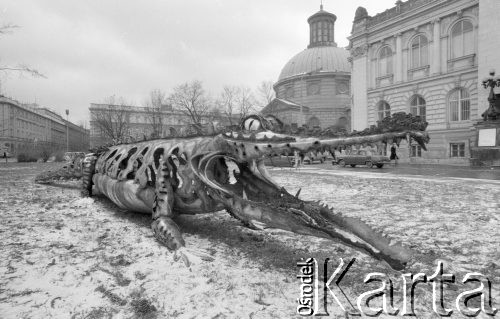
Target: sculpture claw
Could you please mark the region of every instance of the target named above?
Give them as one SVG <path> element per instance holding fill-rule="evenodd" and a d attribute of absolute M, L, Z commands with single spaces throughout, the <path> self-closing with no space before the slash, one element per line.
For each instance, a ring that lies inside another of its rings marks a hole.
<path fill-rule="evenodd" d="M 182 247 L 174 251 L 174 255 L 173 257 L 176 262 L 180 260 L 183 262 L 186 267 L 190 268 L 191 265 L 195 264 L 199 264 L 203 261 L 214 261 L 213 257 L 207 253 L 199 249 Z"/>

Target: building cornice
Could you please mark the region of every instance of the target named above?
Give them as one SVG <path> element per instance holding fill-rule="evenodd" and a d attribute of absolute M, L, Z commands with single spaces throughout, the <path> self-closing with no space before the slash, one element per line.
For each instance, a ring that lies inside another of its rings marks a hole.
<path fill-rule="evenodd" d="M 400 2 L 395 6 L 373 16 L 368 18 L 367 25 L 368 28 L 373 27 L 384 22 L 391 20 L 395 18 L 411 15 L 413 15 L 421 9 L 426 7 L 427 5 L 431 6 L 437 4 L 444 3 L 450 1 L 457 1 L 455 0 L 409 0 L 405 2 Z"/>
<path fill-rule="evenodd" d="M 53 122 L 63 125 L 69 124 L 69 126 L 75 129 L 83 130 L 88 131 L 88 130 L 78 125 L 66 120 L 60 115 L 53 111 L 44 107 L 35 107 L 31 105 L 27 105 L 11 99 L 4 96 L 0 96 L 0 104 L 7 104 L 18 108 L 24 111 L 29 112 L 35 114 L 40 117 Z M 44 114 L 46 112 L 52 113 L 50 115 Z M 28 121 L 31 122 L 33 121 Z"/>
<path fill-rule="evenodd" d="M 351 72 L 332 72 L 328 71 L 326 72 L 322 72 L 311 74 L 301 74 L 286 78 L 281 80 L 277 82 L 273 85 L 275 91 L 277 87 L 290 83 L 303 80 L 306 81 L 315 79 L 326 78 L 341 78 L 350 79 Z"/>
<path fill-rule="evenodd" d="M 442 8 L 447 8 L 446 13 L 440 16 L 440 19 L 444 17 L 479 5 L 479 0 L 458 1 L 456 0 L 424 0 L 426 3 L 410 11 L 394 15 L 387 14 L 389 18 L 380 20 L 380 21 L 374 24 L 367 24 L 367 27 L 362 31 L 357 32 L 348 37 L 349 41 L 353 41 L 363 37 L 367 37 L 371 34 L 387 34 L 383 31 L 396 27 L 400 29 L 402 24 L 408 21 L 415 20 L 417 16 L 421 17 L 427 15 L 425 14 L 433 13 Z M 430 23 L 434 23 L 437 17 L 430 17 L 427 19 L 419 19 L 414 25 L 424 25 Z M 379 39 L 372 39 L 370 44 L 381 40 Z M 422 0 L 410 0 L 404 3 L 414 1 L 418 2 Z M 392 9 L 386 10 L 386 12 L 391 12 Z M 370 17 L 366 19 L 372 19 L 375 17 Z M 387 13 L 380 13 L 383 15 Z"/>
<path fill-rule="evenodd" d="M 374 94 L 394 89 L 398 89 L 404 87 L 432 81 L 444 79 L 450 77 L 455 77 L 458 75 L 468 74 L 473 73 L 477 74 L 478 70 L 477 65 L 465 71 L 466 70 L 459 70 L 451 72 L 445 74 L 433 75 L 424 78 L 420 78 L 415 80 L 398 83 L 395 83 L 389 86 L 380 87 L 376 88 L 368 88 L 367 93 L 370 94 Z"/>
<path fill-rule="evenodd" d="M 91 103 L 89 109 L 90 112 L 94 111 L 98 111 L 109 110 L 109 107 L 112 107 L 112 110 L 118 110 L 130 113 L 140 113 L 149 114 L 152 112 L 148 110 L 148 107 L 137 106 L 125 105 L 99 104 L 95 103 Z M 187 117 L 186 113 L 182 111 L 177 109 L 167 110 L 160 110 L 156 113 L 167 116 L 178 116 Z M 214 114 L 213 112 L 207 112 L 207 114 L 202 116 L 204 118 Z M 234 117 L 237 118 L 240 114 L 234 114 Z M 91 123 L 95 121 L 90 120 Z"/>

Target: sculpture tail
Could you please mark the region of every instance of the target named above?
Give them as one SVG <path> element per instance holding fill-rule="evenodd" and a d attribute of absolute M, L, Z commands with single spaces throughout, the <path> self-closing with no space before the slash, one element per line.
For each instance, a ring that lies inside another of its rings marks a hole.
<path fill-rule="evenodd" d="M 63 167 L 53 171 L 47 171 L 41 173 L 35 177 L 35 182 L 42 184 L 49 184 L 54 182 L 67 180 L 78 179 L 82 178 L 83 174 L 83 163 L 86 156 L 83 152 L 67 153 L 65 156 L 67 160 Z"/>

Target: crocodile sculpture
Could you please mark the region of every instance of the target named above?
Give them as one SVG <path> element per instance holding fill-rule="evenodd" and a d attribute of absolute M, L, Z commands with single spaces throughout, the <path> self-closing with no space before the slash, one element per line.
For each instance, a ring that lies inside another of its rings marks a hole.
<path fill-rule="evenodd" d="M 412 257 L 412 251 L 374 231 L 362 221 L 337 213 L 322 203 L 298 199 L 300 194 L 292 195 L 273 181 L 264 165 L 264 158 L 275 155 L 330 150 L 358 145 L 381 145 L 394 142 L 398 143 L 403 139 L 412 139 L 419 143 L 424 150 L 429 138 L 425 130 L 427 123 L 409 115 L 405 117 L 400 114 L 399 119 L 382 122 L 390 125 L 380 125 L 367 131 L 355 133 L 351 136 L 322 137 L 294 136 L 283 133 L 281 123 L 275 119 L 252 115 L 243 120 L 238 130 L 210 136 L 184 137 L 160 139 L 111 146 L 72 160 L 70 164 L 60 171 L 42 174 L 35 179 L 40 183 L 49 183 L 56 178 L 71 176 L 80 177 L 83 181 L 84 192 L 88 195 L 102 193 L 121 208 L 139 212 L 152 213 L 152 229 L 156 238 L 171 250 L 182 251 L 186 246 L 180 230 L 174 221 L 176 214 L 192 214 L 216 212 L 224 209 L 248 227 L 254 227 L 257 221 L 269 227 L 284 229 L 295 233 L 340 240 L 346 244 L 387 262 L 393 269 L 403 269 Z"/>

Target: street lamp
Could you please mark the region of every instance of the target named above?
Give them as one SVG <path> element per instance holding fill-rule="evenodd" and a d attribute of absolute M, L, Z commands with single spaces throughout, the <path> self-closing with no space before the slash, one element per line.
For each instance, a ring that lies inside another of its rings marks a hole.
<path fill-rule="evenodd" d="M 485 121 L 490 120 L 488 119 L 494 120 L 500 117 L 500 110 L 497 110 L 496 105 L 496 98 L 494 90 L 495 87 L 500 87 L 500 77 L 495 77 L 495 71 L 493 68 L 490 72 L 490 77 L 483 79 L 482 84 L 485 89 L 490 88 L 490 91 L 488 99 L 489 103 L 489 108 L 481 115 Z"/>
<path fill-rule="evenodd" d="M 68 121 L 69 115 L 69 109 L 66 109 L 65 112 L 67 117 L 66 128 L 66 151 L 69 152 L 69 119 Z"/>

